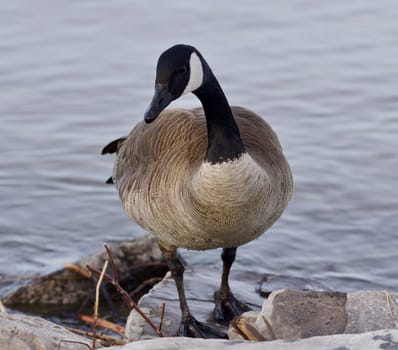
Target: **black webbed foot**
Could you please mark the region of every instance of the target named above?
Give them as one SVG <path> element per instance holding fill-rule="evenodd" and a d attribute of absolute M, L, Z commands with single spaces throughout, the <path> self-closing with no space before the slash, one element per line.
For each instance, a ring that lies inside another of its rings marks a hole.
<path fill-rule="evenodd" d="M 214 293 L 215 307 L 213 313 L 214 319 L 218 322 L 222 324 L 228 324 L 234 317 L 239 316 L 243 313 L 252 310 L 249 306 L 235 298 L 231 292 L 226 296 L 221 296 L 220 290 Z"/>
<path fill-rule="evenodd" d="M 178 330 L 177 335 L 182 336 L 196 338 L 220 338 L 227 339 L 227 334 L 218 329 L 207 326 L 201 323 L 192 317 L 187 317 L 182 319 L 180 327 Z"/>

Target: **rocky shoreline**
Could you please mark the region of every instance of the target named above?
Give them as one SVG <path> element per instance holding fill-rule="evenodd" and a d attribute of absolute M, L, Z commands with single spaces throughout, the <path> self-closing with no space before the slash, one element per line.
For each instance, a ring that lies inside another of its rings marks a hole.
<path fill-rule="evenodd" d="M 125 345 L 107 347 L 112 350 L 177 349 L 224 349 L 247 350 L 268 349 L 277 350 L 316 349 L 398 349 L 398 294 L 385 291 L 360 291 L 348 293 L 334 292 L 318 282 L 294 277 L 265 275 L 236 271 L 231 274 L 231 284 L 238 297 L 250 305 L 253 310 L 234 320 L 228 329 L 212 321 L 213 293 L 219 283 L 219 270 L 188 269 L 185 275 L 186 292 L 191 311 L 199 320 L 219 328 L 229 335 L 229 340 L 208 340 L 173 337 L 179 325 L 180 315 L 174 282 L 168 274 L 139 300 L 138 307 L 157 325 L 162 318 L 162 332 L 164 337 L 160 338 L 135 310 L 130 313 L 125 328 Z M 94 285 L 92 277 L 83 275 L 87 265 L 100 269 L 107 257 L 106 253 L 101 253 L 45 277 L 38 279 L 6 296 L 3 301 L 7 309 L 0 312 L 0 350 L 42 350 L 91 349 L 92 339 L 73 333 L 64 327 L 38 317 L 18 314 L 11 310 L 23 304 L 37 304 L 44 308 L 53 304 L 74 305 L 80 303 L 93 291 Z M 129 288 L 135 289 L 149 280 L 153 285 L 155 280 L 160 280 L 167 270 L 159 249 L 150 235 L 134 241 L 111 246 L 114 262 L 120 272 L 120 280 L 130 279 Z M 99 339 L 96 348 L 102 346 Z M 130 281 L 134 273 L 134 283 Z M 160 306 L 165 303 L 164 311 Z"/>
<path fill-rule="evenodd" d="M 103 251 L 81 260 L 73 264 L 69 264 L 64 268 L 42 277 L 37 278 L 25 286 L 19 288 L 6 296 L 2 300 L 4 305 L 13 308 L 18 308 L 24 305 L 38 305 L 42 307 L 46 307 L 52 305 L 77 305 L 94 292 L 95 288 L 95 280 L 93 280 L 86 266 L 90 266 L 96 269 L 101 269 L 108 257 L 105 251 Z M 130 284 L 129 289 L 133 289 L 139 286 L 147 280 L 157 277 L 161 279 L 168 270 L 167 265 L 164 260 L 161 252 L 155 240 L 152 235 L 146 235 L 142 237 L 134 240 L 110 245 L 115 265 L 119 273 L 119 280 L 121 284 L 126 283 Z"/>

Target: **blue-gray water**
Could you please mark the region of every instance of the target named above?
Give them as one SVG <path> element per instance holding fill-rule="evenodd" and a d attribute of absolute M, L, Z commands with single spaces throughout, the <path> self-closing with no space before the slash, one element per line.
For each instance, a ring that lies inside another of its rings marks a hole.
<path fill-rule="evenodd" d="M 260 239 L 239 249 L 235 268 L 315 278 L 338 290 L 369 289 L 398 289 L 398 92 L 398 4 L 395 0 L 333 1 L 202 1 L 198 2 L 168 1 L 1 1 L 0 9 L 0 296 L 20 283 L 11 277 L 45 273 L 101 249 L 103 242 L 128 239 L 142 235 L 144 231 L 128 220 L 120 207 L 115 189 L 103 183 L 112 172 L 112 157 L 100 157 L 100 149 L 109 141 L 125 134 L 139 121 L 152 96 L 155 66 L 159 54 L 174 43 L 189 43 L 199 48 L 217 75 L 231 103 L 248 107 L 264 116 L 277 132 L 293 171 L 295 182 L 294 198 L 280 220 Z M 183 253 L 191 264 L 219 265 L 219 251 Z M 187 96 L 174 105 L 190 107 L 199 105 L 194 97 Z"/>

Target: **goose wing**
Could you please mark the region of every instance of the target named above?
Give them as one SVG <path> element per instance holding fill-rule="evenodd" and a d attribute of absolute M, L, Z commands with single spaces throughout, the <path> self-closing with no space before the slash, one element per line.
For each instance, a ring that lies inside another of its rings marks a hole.
<path fill-rule="evenodd" d="M 202 162 L 205 156 L 207 145 L 207 137 L 206 122 L 203 114 L 195 110 L 175 109 L 167 109 L 157 118 L 156 122 L 149 124 L 142 122 L 136 125 L 130 134 L 120 145 L 117 151 L 113 177 L 122 199 L 127 191 L 155 191 L 160 180 L 166 177 L 177 179 L 185 176 Z"/>

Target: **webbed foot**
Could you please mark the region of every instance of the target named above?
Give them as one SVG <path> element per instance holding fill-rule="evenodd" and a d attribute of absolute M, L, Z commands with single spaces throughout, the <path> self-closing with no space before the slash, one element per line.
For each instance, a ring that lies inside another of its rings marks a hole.
<path fill-rule="evenodd" d="M 214 293 L 215 307 L 213 313 L 214 319 L 218 322 L 222 324 L 228 324 L 234 317 L 239 316 L 243 313 L 252 310 L 249 306 L 235 298 L 231 292 L 226 296 L 221 296 L 220 290 Z"/>
<path fill-rule="evenodd" d="M 215 328 L 210 327 L 198 321 L 193 317 L 187 317 L 182 319 L 180 327 L 178 330 L 177 335 L 188 337 L 197 338 L 220 338 L 227 339 L 227 334 Z"/>

